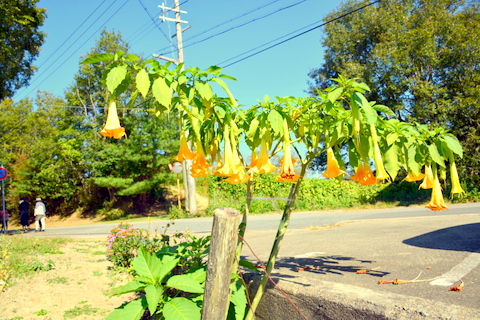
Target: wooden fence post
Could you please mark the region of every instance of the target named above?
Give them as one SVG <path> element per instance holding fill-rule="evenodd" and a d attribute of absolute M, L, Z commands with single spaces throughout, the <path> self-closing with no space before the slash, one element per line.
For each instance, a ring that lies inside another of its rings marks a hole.
<path fill-rule="evenodd" d="M 229 305 L 229 289 L 232 270 L 238 238 L 238 231 L 241 215 L 237 210 L 230 208 L 219 208 L 214 211 L 214 215 L 211 240 L 207 266 L 207 274 L 201 320 L 222 320 L 226 319 Z"/>

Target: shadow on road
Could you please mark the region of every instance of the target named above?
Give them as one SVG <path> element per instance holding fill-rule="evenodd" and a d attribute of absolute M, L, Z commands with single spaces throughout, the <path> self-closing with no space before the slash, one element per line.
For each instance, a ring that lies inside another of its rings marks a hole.
<path fill-rule="evenodd" d="M 413 246 L 434 249 L 460 251 L 475 252 L 480 249 L 480 223 L 473 223 L 471 224 L 467 224 L 441 229 L 404 240 L 403 243 Z"/>
<path fill-rule="evenodd" d="M 361 260 L 351 257 L 346 257 L 338 255 L 332 255 L 328 256 L 323 256 L 299 258 L 291 257 L 282 258 L 277 261 L 274 267 L 278 269 L 285 268 L 295 272 L 309 272 L 317 274 L 328 274 L 326 273 L 342 275 L 345 273 L 356 273 L 361 270 L 366 270 L 364 266 L 362 267 L 354 264 L 364 264 L 368 263 L 373 265 L 376 261 L 366 260 Z M 369 276 L 382 277 L 390 273 L 376 270 L 368 270 Z M 284 277 L 286 275 L 281 275 L 280 277 Z M 245 257 L 241 258 L 245 260 Z"/>

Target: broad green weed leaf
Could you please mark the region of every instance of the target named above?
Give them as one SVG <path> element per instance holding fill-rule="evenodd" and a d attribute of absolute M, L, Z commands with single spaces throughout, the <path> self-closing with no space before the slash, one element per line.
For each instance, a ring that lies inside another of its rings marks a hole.
<path fill-rule="evenodd" d="M 166 303 L 163 309 L 163 315 L 165 318 L 165 320 L 201 320 L 201 315 L 200 308 L 193 302 L 183 297 L 177 297 Z"/>
<path fill-rule="evenodd" d="M 146 70 L 145 69 L 141 69 L 138 73 L 136 77 L 136 83 L 138 91 L 141 93 L 143 97 L 146 97 L 148 93 L 150 86 L 150 81 L 149 76 Z"/>
<path fill-rule="evenodd" d="M 451 150 L 462 158 L 463 156 L 463 152 L 462 147 L 460 143 L 456 137 L 454 135 L 450 134 L 446 133 L 448 134 L 443 134 L 442 137 L 444 139 L 448 146 Z"/>
<path fill-rule="evenodd" d="M 145 286 L 145 285 L 138 281 L 133 281 L 119 288 L 115 291 L 114 295 L 121 295 L 127 293 L 143 290 L 143 289 Z"/>
<path fill-rule="evenodd" d="M 256 272 L 260 271 L 259 270 L 254 264 L 249 261 L 241 259 L 239 262 L 239 265 L 246 268 Z"/>
<path fill-rule="evenodd" d="M 108 74 L 106 78 L 106 84 L 109 91 L 113 94 L 115 90 L 122 82 L 125 78 L 127 73 L 127 66 L 125 65 L 119 65 L 121 66 L 114 67 Z"/>
<path fill-rule="evenodd" d="M 181 258 L 176 258 L 172 256 L 164 255 L 161 259 L 161 268 L 159 271 L 159 281 L 163 281 L 163 280 L 167 274 L 171 272 L 175 267 L 180 259 Z"/>
<path fill-rule="evenodd" d="M 137 274 L 150 280 L 150 284 L 155 284 L 163 279 L 160 277 L 162 265 L 161 260 L 157 256 L 149 254 L 142 246 L 138 251 L 138 256 L 133 260 L 132 264 Z"/>
<path fill-rule="evenodd" d="M 235 313 L 236 315 L 236 319 L 244 319 L 247 304 L 247 300 L 245 288 L 242 283 L 238 278 L 235 282 L 230 285 L 231 293 L 230 298 L 230 302 L 234 304 Z"/>
<path fill-rule="evenodd" d="M 195 279 L 194 278 L 189 276 L 190 275 L 177 275 L 168 279 L 168 280 L 166 284 L 167 287 L 175 288 L 185 292 L 196 293 L 203 293 L 204 289 L 202 285 Z"/>
<path fill-rule="evenodd" d="M 432 160 L 443 167 L 445 167 L 445 163 L 443 158 L 438 151 L 438 149 L 436 145 L 432 144 L 428 146 L 429 153 Z"/>
<path fill-rule="evenodd" d="M 206 100 L 211 100 L 213 93 L 211 86 L 207 83 L 199 82 L 194 84 L 201 98 L 205 99 Z"/>
<path fill-rule="evenodd" d="M 127 304 L 116 309 L 107 316 L 106 320 L 140 320 L 143 315 L 147 307 L 146 299 L 143 297 L 132 301 Z"/>
<path fill-rule="evenodd" d="M 384 157 L 384 165 L 387 172 L 388 172 L 392 179 L 392 181 L 394 181 L 400 169 L 400 165 L 398 159 L 398 150 L 399 152 L 398 145 L 394 144 L 390 146 L 390 148 L 385 152 Z"/>
<path fill-rule="evenodd" d="M 202 283 L 206 281 L 206 268 L 202 268 L 198 269 L 193 272 L 187 274 L 187 275 L 195 280 L 199 283 Z"/>
<path fill-rule="evenodd" d="M 160 286 L 156 287 L 158 286 L 148 285 L 150 286 L 145 287 L 146 298 L 150 314 L 153 315 L 157 309 L 160 299 L 163 293 L 163 288 Z"/>

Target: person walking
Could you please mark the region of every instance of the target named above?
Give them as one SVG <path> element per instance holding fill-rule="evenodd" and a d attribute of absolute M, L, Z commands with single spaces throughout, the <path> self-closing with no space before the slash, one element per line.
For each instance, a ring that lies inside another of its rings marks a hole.
<path fill-rule="evenodd" d="M 29 219 L 29 215 L 30 205 L 28 201 L 30 199 L 27 197 L 25 197 L 20 200 L 19 204 L 20 220 L 23 231 L 26 232 L 28 231 L 30 226 Z"/>
<path fill-rule="evenodd" d="M 2 227 L 1 230 L 5 232 L 8 230 L 8 222 L 9 220 L 8 211 L 5 207 L 5 211 L 0 211 L 0 222 Z"/>
<path fill-rule="evenodd" d="M 36 198 L 36 202 L 34 211 L 35 219 L 35 232 L 44 231 L 45 231 L 46 227 L 45 223 L 46 217 L 46 207 L 41 198 Z"/>

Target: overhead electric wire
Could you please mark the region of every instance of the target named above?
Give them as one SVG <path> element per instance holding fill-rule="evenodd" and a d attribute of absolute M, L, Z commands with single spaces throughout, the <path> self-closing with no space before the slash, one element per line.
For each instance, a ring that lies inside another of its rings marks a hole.
<path fill-rule="evenodd" d="M 160 27 L 161 26 L 158 26 L 156 22 L 157 20 L 155 18 L 151 16 L 147 9 L 145 5 L 144 5 L 142 0 L 138 0 L 140 4 L 143 8 L 152 21 L 155 25 L 157 27 L 167 40 L 168 42 L 172 43 L 170 38 L 166 35 Z"/>
<path fill-rule="evenodd" d="M 232 65 L 247 59 L 265 51 L 298 37 L 319 28 L 326 25 L 327 24 L 333 22 L 363 9 L 374 4 L 381 2 L 383 0 L 376 0 L 356 9 L 346 13 L 340 16 L 325 22 L 319 25 L 309 29 L 296 35 L 286 39 L 266 48 L 247 56 L 222 67 L 223 68 L 225 68 Z M 304 27 L 300 29 L 299 30 L 306 28 Z M 227 61 L 231 60 L 232 59 L 228 59 Z M 241 55 L 245 54 L 244 52 L 243 54 L 239 54 Z M 263 46 L 266 44 L 262 45 Z"/>
<path fill-rule="evenodd" d="M 89 27 L 79 36 L 77 38 L 68 48 L 63 51 L 57 59 L 57 60 L 61 58 L 83 35 L 106 13 L 115 3 L 115 1 L 113 1 L 99 16 L 95 21 L 91 23 Z M 54 61 L 51 63 L 41 72 L 39 74 L 29 85 L 29 87 L 41 78 L 43 74 L 44 74 L 58 61 Z M 23 90 L 15 95 L 16 96 L 24 92 L 28 89 L 28 87 Z M 40 84 L 44 82 L 43 80 Z M 99 8 L 97 7 L 98 8 L 94 10 L 96 10 Z M 30 94 L 31 90 L 29 93 Z"/>
<path fill-rule="evenodd" d="M 198 41 L 185 45 L 185 43 L 190 41 L 193 37 L 185 40 L 183 48 L 186 48 L 191 46 L 205 41 L 233 30 L 251 23 L 265 18 L 274 14 L 290 8 L 306 1 L 308 0 L 302 0 L 287 6 L 281 8 L 264 15 L 253 19 L 230 28 L 226 30 L 222 31 Z M 171 51 L 169 52 L 165 52 L 161 54 L 169 54 L 174 52 L 176 51 Z M 242 17 L 254 11 L 250 11 L 239 17 Z M 160 52 L 163 50 L 167 49 L 168 47 L 162 49 L 156 52 Z M 228 21 L 217 26 L 220 26 L 229 22 L 231 21 Z M 202 32 L 197 35 L 200 35 L 206 32 Z M 208 31 L 212 30 L 212 28 L 208 30 Z M 231 20 L 232 21 L 236 19 Z"/>
<path fill-rule="evenodd" d="M 29 91 L 26 95 L 27 96 L 50 77 L 51 76 L 61 67 L 65 64 L 65 62 L 69 59 L 88 42 L 91 38 L 97 34 L 97 32 L 101 30 L 107 22 L 113 18 L 128 2 L 130 0 L 126 0 L 108 19 L 104 22 L 100 28 L 99 28 L 73 52 L 54 70 L 45 78 L 34 88 Z"/>

